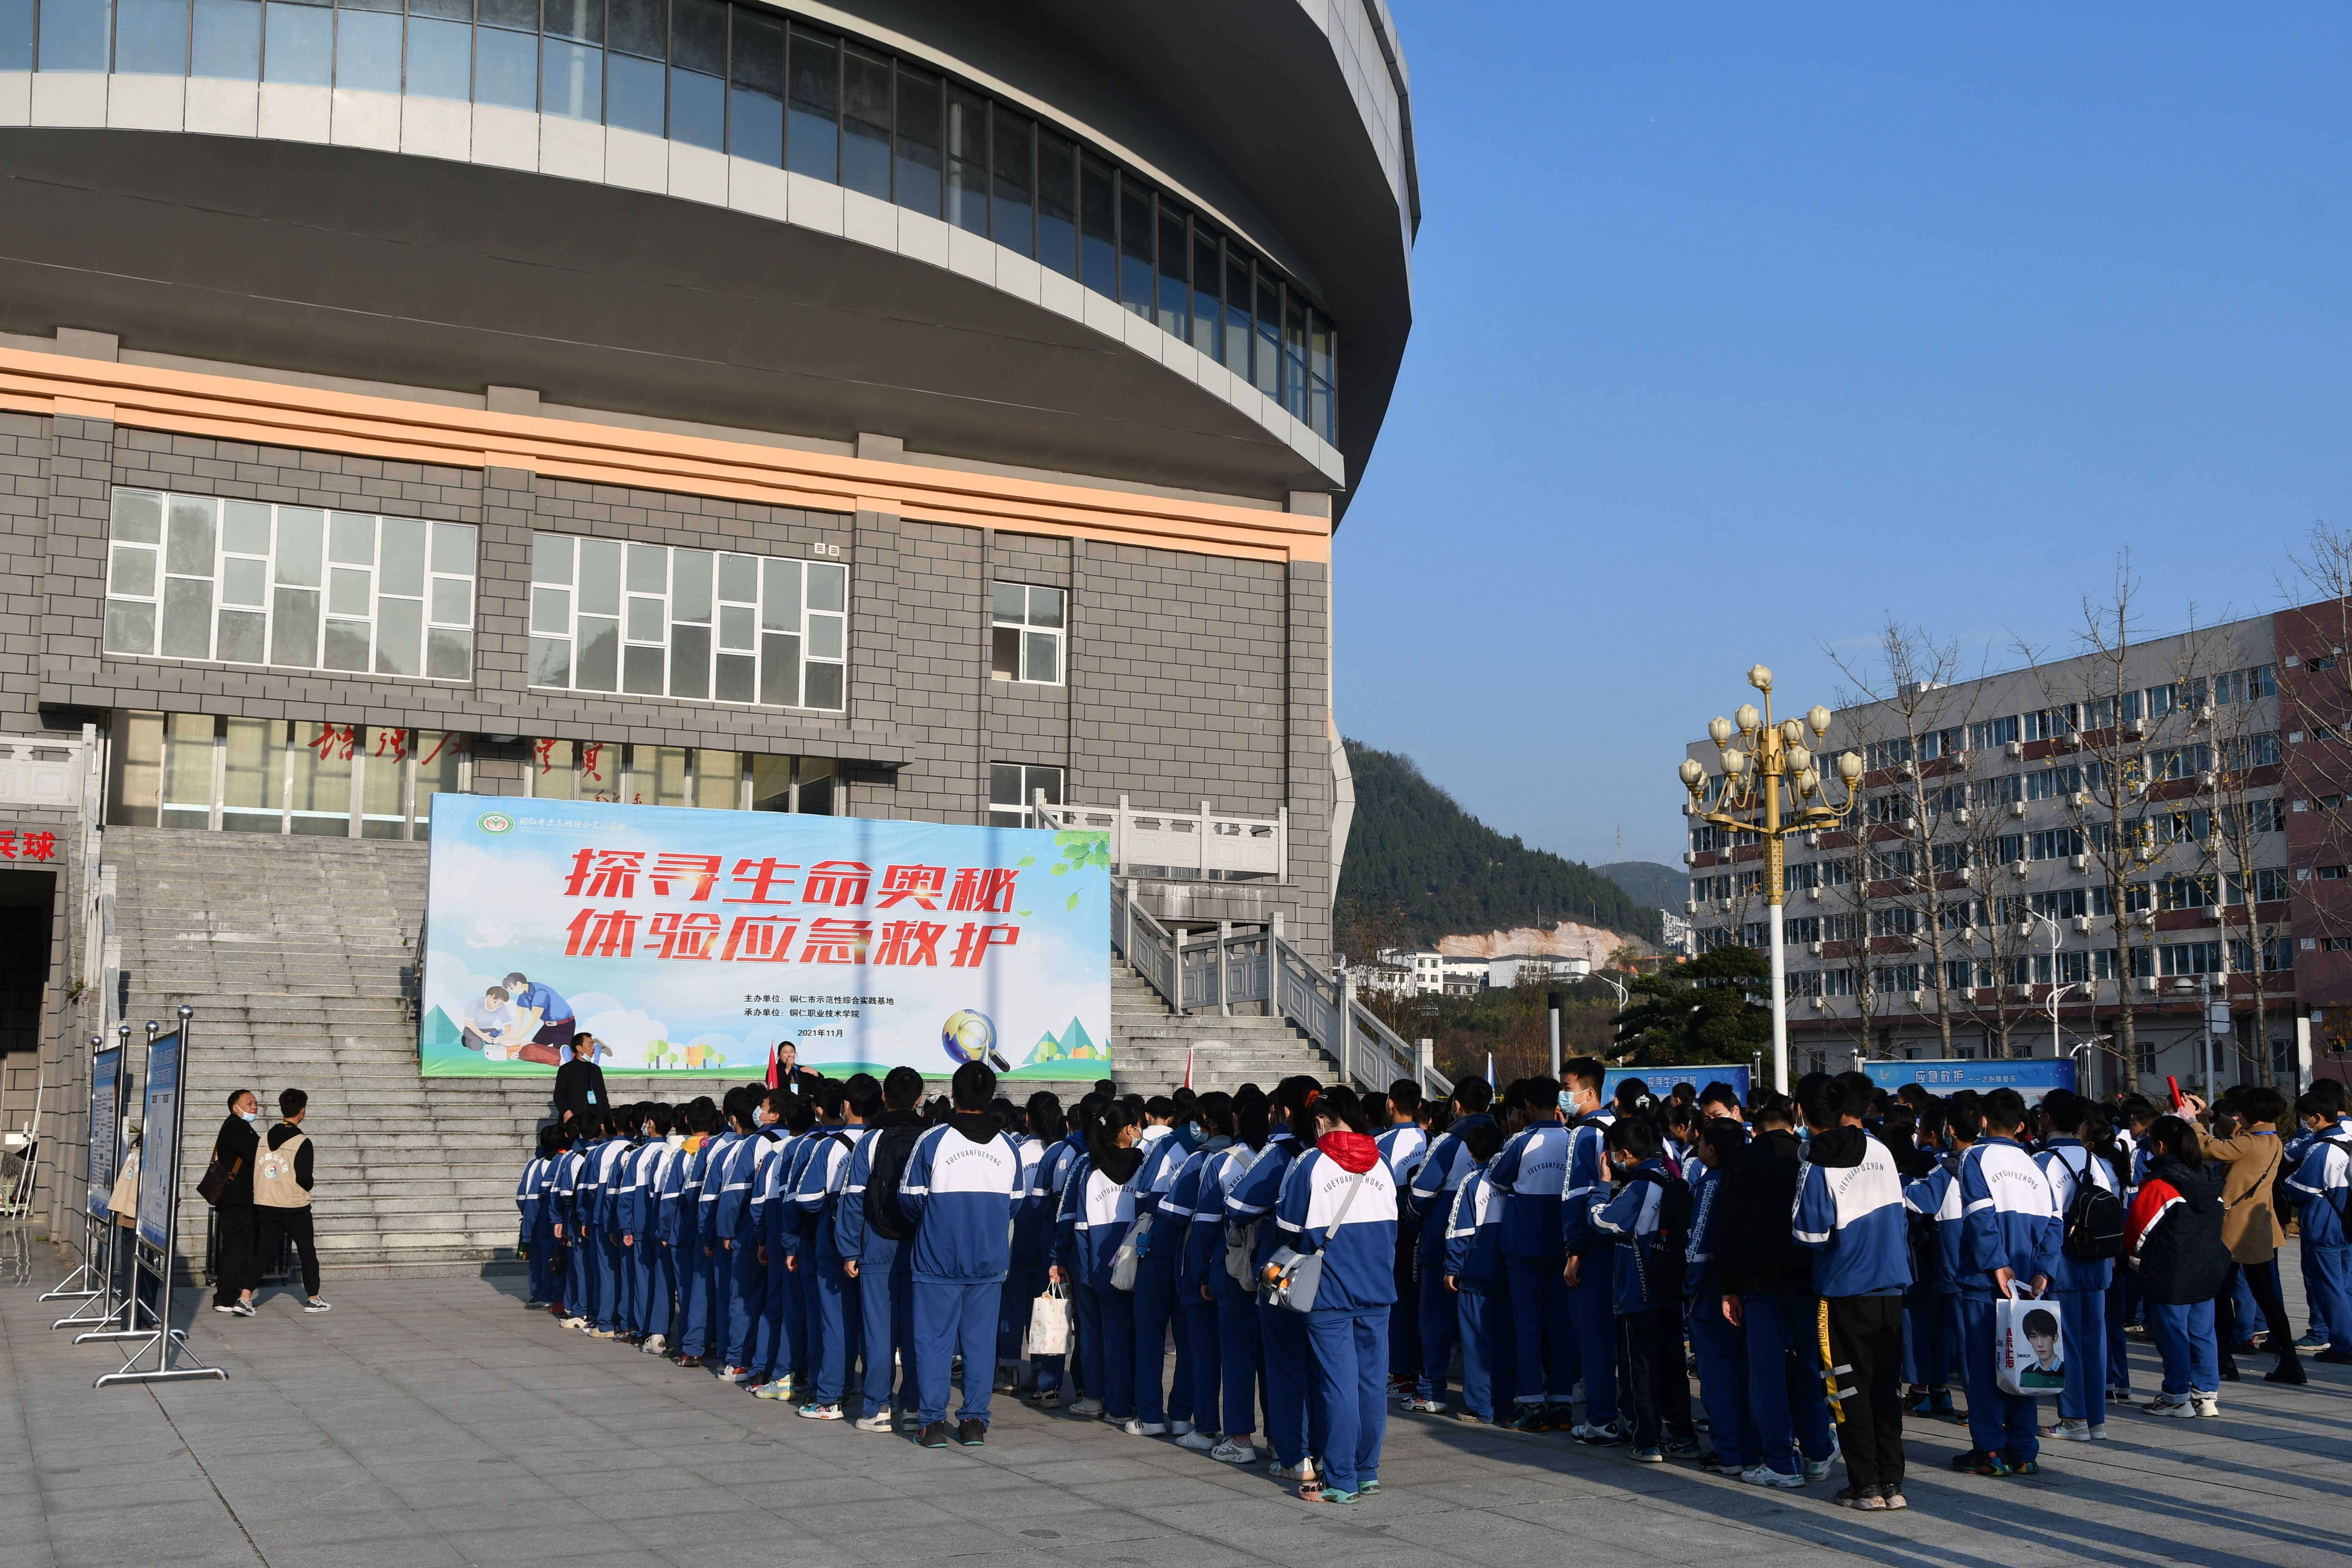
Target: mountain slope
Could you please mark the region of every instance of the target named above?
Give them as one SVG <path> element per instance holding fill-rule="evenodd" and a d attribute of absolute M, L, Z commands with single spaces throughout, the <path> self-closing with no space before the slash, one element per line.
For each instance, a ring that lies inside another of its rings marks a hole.
<path fill-rule="evenodd" d="M 1356 811 L 1334 907 L 1340 950 L 1354 956 L 1389 946 L 1428 946 L 1442 935 L 1475 932 L 1572 919 L 1656 942 L 1662 933 L 1658 912 L 1591 868 L 1525 845 L 1486 827 L 1423 774 L 1412 759 L 1347 742 L 1356 795 Z"/>
<path fill-rule="evenodd" d="M 1635 861 L 1613 863 L 1594 868 L 1622 889 L 1636 903 L 1650 907 L 1674 909 L 1688 898 L 1688 874 L 1686 870 L 1654 862 Z"/>

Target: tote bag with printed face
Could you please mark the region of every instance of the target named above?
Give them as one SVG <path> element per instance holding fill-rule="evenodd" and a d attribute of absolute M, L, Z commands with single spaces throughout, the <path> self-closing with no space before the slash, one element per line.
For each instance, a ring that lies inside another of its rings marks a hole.
<path fill-rule="evenodd" d="M 2029 1397 L 2062 1390 L 2065 1384 L 2062 1306 L 2057 1300 L 2011 1297 L 1995 1301 L 1995 1367 L 1999 1387 L 2005 1393 Z"/>

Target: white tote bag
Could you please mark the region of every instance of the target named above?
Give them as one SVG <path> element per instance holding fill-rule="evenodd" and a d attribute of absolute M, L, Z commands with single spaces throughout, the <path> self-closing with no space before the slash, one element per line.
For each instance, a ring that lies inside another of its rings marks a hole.
<path fill-rule="evenodd" d="M 1065 1286 L 1051 1283 L 1045 1292 L 1034 1298 L 1024 1343 L 1024 1354 L 1030 1358 L 1067 1355 L 1071 1339 L 1070 1304 Z"/>
<path fill-rule="evenodd" d="M 2063 1389 L 2065 1379 L 2062 1304 L 2054 1298 L 2038 1299 L 2016 1295 L 2014 1285 L 2005 1299 L 1996 1301 L 1994 1362 L 1999 1387 L 2005 1393 L 2030 1397 Z"/>

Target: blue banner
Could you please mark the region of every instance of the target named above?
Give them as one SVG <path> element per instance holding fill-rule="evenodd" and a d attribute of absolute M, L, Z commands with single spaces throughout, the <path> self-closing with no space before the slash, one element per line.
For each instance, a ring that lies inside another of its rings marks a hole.
<path fill-rule="evenodd" d="M 1688 1082 L 1703 1092 L 1710 1083 L 1726 1082 L 1735 1089 L 1743 1106 L 1747 1103 L 1752 1073 L 1748 1065 L 1711 1064 L 1696 1066 L 1614 1069 L 1605 1075 L 1603 1091 L 1604 1100 L 1613 1100 L 1619 1085 L 1628 1079 L 1639 1079 L 1652 1096 L 1663 1101 L 1676 1083 Z"/>
<path fill-rule="evenodd" d="M 761 1078 L 777 1046 L 793 1043 L 798 1066 L 838 1077 L 908 1065 L 938 1079 L 965 1061 L 984 1061 L 1013 1079 L 1097 1079 L 1109 1073 L 1109 872 L 1107 835 L 586 802 L 491 799 L 450 794 L 434 799 L 419 1055 L 425 1076 L 551 1076 L 584 1033 L 604 1071 L 740 1080 Z"/>
<path fill-rule="evenodd" d="M 102 1219 L 108 1216 L 110 1191 L 116 1177 L 121 1135 L 120 1088 L 124 1052 L 119 1046 L 96 1052 L 92 1057 L 89 1131 L 89 1173 L 87 1211 L 91 1216 Z"/>
<path fill-rule="evenodd" d="M 142 1134 L 137 1226 L 138 1235 L 152 1247 L 168 1252 L 173 1242 L 168 1230 L 172 1209 L 172 1192 L 177 1174 L 181 1115 L 182 1037 L 177 1031 L 156 1037 L 149 1047 Z"/>
<path fill-rule="evenodd" d="M 1920 1084 L 1940 1098 L 1966 1089 L 1982 1094 L 2002 1087 L 2018 1090 L 2030 1104 L 2037 1104 L 2051 1089 L 2063 1089 L 2072 1091 L 2076 1089 L 2076 1063 L 2071 1058 L 2041 1058 L 1997 1059 L 1871 1060 L 1863 1065 L 1874 1083 L 1891 1091 L 1911 1083 Z"/>

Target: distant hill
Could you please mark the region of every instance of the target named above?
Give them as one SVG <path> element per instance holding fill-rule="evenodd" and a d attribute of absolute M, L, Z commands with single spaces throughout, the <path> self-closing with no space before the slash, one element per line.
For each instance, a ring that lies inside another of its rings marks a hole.
<path fill-rule="evenodd" d="M 1674 910 L 1688 898 L 1688 871 L 1654 862 L 1633 861 L 1615 863 L 1596 868 L 1597 872 L 1615 882 L 1640 905 Z"/>
<path fill-rule="evenodd" d="M 1334 907 L 1339 950 L 1354 956 L 1385 946 L 1430 946 L 1440 937 L 1575 920 L 1657 942 L 1663 934 L 1658 910 L 1600 871 L 1495 832 L 1465 812 L 1408 758 L 1346 742 L 1357 804 Z"/>

